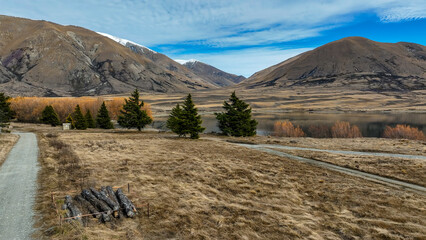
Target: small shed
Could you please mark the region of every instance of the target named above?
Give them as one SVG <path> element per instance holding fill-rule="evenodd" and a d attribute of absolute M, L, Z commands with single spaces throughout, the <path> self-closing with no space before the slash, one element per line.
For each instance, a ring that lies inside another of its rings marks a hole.
<path fill-rule="evenodd" d="M 71 128 L 71 123 L 63 123 L 63 130 L 70 130 Z"/>

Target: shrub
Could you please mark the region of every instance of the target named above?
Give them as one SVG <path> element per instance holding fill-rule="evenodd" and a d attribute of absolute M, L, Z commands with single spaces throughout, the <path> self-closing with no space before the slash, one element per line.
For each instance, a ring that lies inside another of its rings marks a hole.
<path fill-rule="evenodd" d="M 331 134 L 333 138 L 357 138 L 362 137 L 362 135 L 358 127 L 354 125 L 355 126 L 351 126 L 349 122 L 342 121 L 338 121 L 332 126 L 331 130 Z"/>
<path fill-rule="evenodd" d="M 317 138 L 331 138 L 331 134 L 330 127 L 329 127 L 325 125 L 310 125 L 307 131 L 308 131 L 310 137 Z"/>
<path fill-rule="evenodd" d="M 11 109 L 10 105 L 11 105 L 10 101 L 10 97 L 6 96 L 4 93 L 0 93 L 0 126 L 4 126 L 15 116 L 15 112 Z"/>
<path fill-rule="evenodd" d="M 302 129 L 298 126 L 296 127 L 289 121 L 278 121 L 274 123 L 274 135 L 282 137 L 303 137 L 306 135 L 305 134 Z"/>
<path fill-rule="evenodd" d="M 384 138 L 399 138 L 417 140 L 424 140 L 426 139 L 424 133 L 418 129 L 414 127 L 410 127 L 409 125 L 400 125 L 398 124 L 393 128 L 389 126 L 386 127 L 384 132 L 383 135 Z"/>

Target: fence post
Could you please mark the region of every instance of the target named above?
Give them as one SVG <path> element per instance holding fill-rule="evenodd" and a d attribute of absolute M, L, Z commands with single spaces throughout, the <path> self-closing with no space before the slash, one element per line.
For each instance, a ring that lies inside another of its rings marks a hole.
<path fill-rule="evenodd" d="M 128 183 L 128 193 L 130 193 L 130 183 Z"/>

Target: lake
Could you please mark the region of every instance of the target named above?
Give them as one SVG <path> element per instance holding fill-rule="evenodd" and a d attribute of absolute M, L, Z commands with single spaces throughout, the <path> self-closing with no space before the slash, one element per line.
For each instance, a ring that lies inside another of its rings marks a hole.
<path fill-rule="evenodd" d="M 406 124 L 419 129 L 426 133 L 426 113 L 343 113 L 324 113 L 295 112 L 291 113 L 253 114 L 254 118 L 258 121 L 257 135 L 273 135 L 274 122 L 278 121 L 289 120 L 295 125 L 299 125 L 305 132 L 310 125 L 326 125 L 331 127 L 336 121 L 346 121 L 359 127 L 364 137 L 381 137 L 386 126 L 394 126 L 397 124 Z M 205 133 L 218 132 L 217 122 L 214 115 L 202 115 L 203 125 L 206 128 Z M 166 130 L 165 123 L 168 117 L 159 117 L 154 119 L 153 127 L 159 129 Z"/>

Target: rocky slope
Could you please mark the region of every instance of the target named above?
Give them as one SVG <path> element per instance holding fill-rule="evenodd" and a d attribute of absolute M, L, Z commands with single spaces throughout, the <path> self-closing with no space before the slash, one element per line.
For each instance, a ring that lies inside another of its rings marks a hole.
<path fill-rule="evenodd" d="M 398 43 L 382 43 L 359 37 L 349 37 L 322 46 L 294 57 L 276 65 L 256 73 L 240 84 L 244 88 L 260 88 L 264 87 L 279 88 L 321 86 L 326 88 L 343 87 L 350 89 L 376 91 L 399 91 L 422 90 L 426 89 L 426 47 L 418 44 L 402 42 Z"/>
<path fill-rule="evenodd" d="M 0 92 L 5 92 L 11 95 L 58 96 L 70 96 L 93 95 L 127 93 L 137 88 L 142 91 L 153 92 L 185 92 L 193 90 L 217 88 L 216 86 L 203 80 L 194 74 L 171 70 L 163 65 L 157 63 L 108 38 L 86 29 L 73 26 L 64 26 L 44 21 L 35 21 L 26 19 L 4 16 L 0 16 Z"/>
<path fill-rule="evenodd" d="M 212 83 L 221 87 L 231 86 L 236 84 L 246 79 L 244 76 L 232 74 L 225 72 L 212 66 L 196 60 L 186 61 L 182 62 L 183 65 L 194 72 L 195 74 Z"/>

